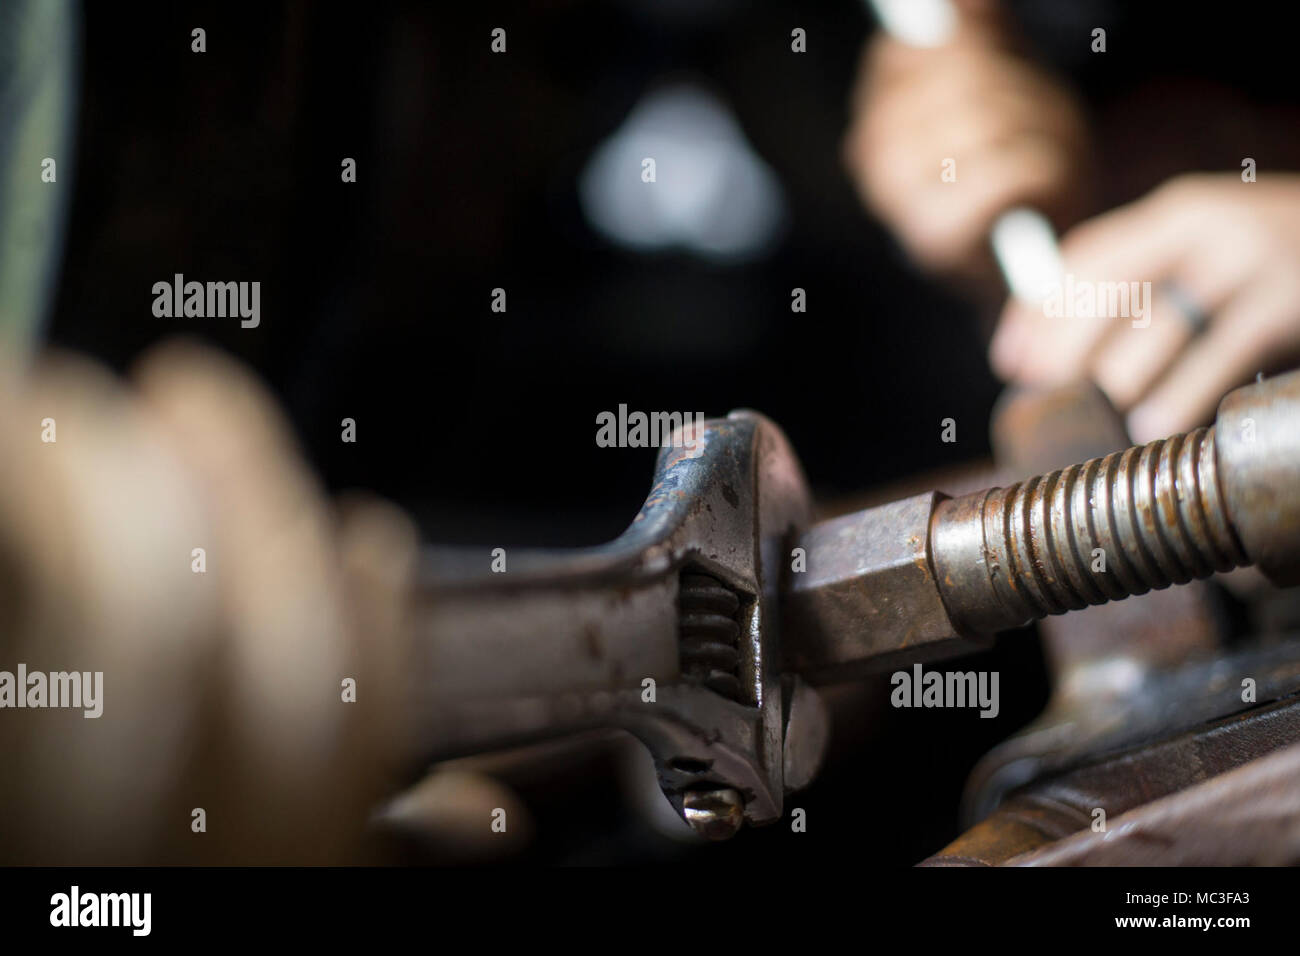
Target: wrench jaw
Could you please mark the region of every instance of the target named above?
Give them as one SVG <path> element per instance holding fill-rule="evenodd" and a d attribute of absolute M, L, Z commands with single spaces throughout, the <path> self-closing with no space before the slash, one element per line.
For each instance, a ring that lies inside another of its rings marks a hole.
<path fill-rule="evenodd" d="M 782 685 L 778 598 L 791 544 L 808 523 L 811 504 L 800 466 L 780 429 L 757 412 L 741 411 L 705 423 L 691 446 L 666 446 L 659 456 L 652 491 L 629 529 L 608 545 L 574 552 L 513 554 L 509 573 L 468 572 L 465 553 L 429 552 L 421 590 L 413 683 L 426 734 L 421 741 L 422 754 L 442 760 L 596 727 L 621 727 L 645 743 L 655 761 L 662 790 L 681 815 L 712 840 L 733 833 L 741 820 L 758 826 L 780 819 L 790 766 L 802 786 L 812 776 L 826 740 L 806 693 L 793 695 L 804 717 L 788 723 Z M 700 812 L 704 796 L 720 812 Z M 797 732 L 787 741 L 787 723 Z"/>
<path fill-rule="evenodd" d="M 738 794 L 743 805 L 743 820 L 751 825 L 763 825 L 779 819 L 782 808 L 782 768 L 779 752 L 773 765 L 770 742 L 765 735 L 765 712 L 760 708 L 739 704 L 702 685 L 681 684 L 662 688 L 653 711 L 647 709 L 625 713 L 622 726 L 645 744 L 653 756 L 661 789 L 679 814 L 690 820 L 684 807 L 692 794 L 730 790 Z"/>
<path fill-rule="evenodd" d="M 692 504 L 673 535 L 679 586 L 678 599 L 682 664 L 679 682 L 661 693 L 654 709 L 640 709 L 626 727 L 647 745 L 655 759 L 661 788 L 680 814 L 710 840 L 732 835 L 739 821 L 720 827 L 716 815 L 696 812 L 700 796 L 728 807 L 743 802 L 743 820 L 750 825 L 770 824 L 781 817 L 786 786 L 786 717 L 782 689 L 778 602 L 783 567 L 792 540 L 809 523 L 810 501 L 801 468 L 780 428 L 756 412 L 736 411 L 726 419 L 706 422 L 698 457 L 686 457 L 669 448 L 661 454 L 656 483 L 642 517 L 668 494 L 685 496 Z"/>

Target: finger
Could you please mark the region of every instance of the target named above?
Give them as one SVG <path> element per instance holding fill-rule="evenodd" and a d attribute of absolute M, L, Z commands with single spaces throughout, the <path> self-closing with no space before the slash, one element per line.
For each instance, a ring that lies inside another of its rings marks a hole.
<path fill-rule="evenodd" d="M 1179 201 L 1172 191 L 1158 190 L 1142 199 L 1096 217 L 1072 229 L 1061 241 L 1062 256 L 1068 271 L 1077 277 L 1097 281 L 1156 281 L 1170 276 L 1177 264 L 1189 255 L 1205 229 L 1197 229 L 1200 212 L 1195 206 Z"/>
<path fill-rule="evenodd" d="M 1138 311 L 1150 309 L 1148 324 L 1122 317 L 1111 325 L 1109 333 L 1101 338 L 1088 363 L 1090 378 L 1104 392 L 1117 409 L 1126 411 L 1139 401 L 1152 385 L 1169 367 L 1192 339 L 1191 326 L 1176 304 L 1157 290 L 1152 294 L 1152 300 L 1139 305 Z M 1135 283 L 1132 291 L 1144 296 L 1144 286 Z"/>
<path fill-rule="evenodd" d="M 899 140 L 926 140 L 956 117 L 967 111 L 972 104 L 972 98 L 964 91 L 960 73 L 952 71 L 950 63 L 920 72 L 908 81 L 891 88 L 872 87 L 872 92 L 855 110 L 855 127 L 864 147 Z"/>
<path fill-rule="evenodd" d="M 938 53 L 929 50 L 915 55 L 925 58 L 907 77 L 893 86 L 869 82 L 864 87 L 870 94 L 856 104 L 855 114 L 876 133 L 895 136 L 901 131 L 917 130 L 929 135 L 940 133 L 974 111 L 997 111 L 1018 116 L 1024 128 L 1056 129 L 1076 123 L 1066 111 L 1058 108 L 1066 98 L 1056 86 L 1046 83 L 1042 75 L 1012 57 L 960 50 Z"/>
<path fill-rule="evenodd" d="M 906 132 L 893 131 L 886 135 L 878 124 L 868 124 L 864 131 L 856 133 L 850 156 L 851 171 L 864 180 L 871 206 L 888 214 L 891 219 L 908 221 L 909 207 L 919 191 L 938 185 L 947 191 L 942 198 L 953 199 L 953 184 L 943 180 L 947 162 L 957 168 L 980 168 L 988 163 L 983 156 L 1005 147 L 1025 125 L 1021 118 L 1008 111 L 985 105 L 957 113 L 952 123 Z"/>
<path fill-rule="evenodd" d="M 1274 340 L 1257 332 L 1274 319 L 1270 312 L 1277 303 L 1270 290 L 1250 289 L 1231 302 L 1215 318 L 1204 334 L 1194 341 L 1168 372 L 1128 416 L 1129 430 L 1135 441 L 1145 442 L 1177 433 L 1210 421 L 1221 398 L 1233 388 L 1246 382 L 1267 363 Z"/>
<path fill-rule="evenodd" d="M 1108 316 L 1069 316 L 1044 314 L 1043 306 L 1034 307 L 1014 301 L 1007 308 L 990 348 L 990 360 L 994 368 L 1005 380 L 1033 386 L 1059 385 L 1085 377 L 1089 356 L 1095 343 L 1103 339 L 1116 323 Z"/>
<path fill-rule="evenodd" d="M 963 163 L 958 159 L 955 181 L 935 183 L 918 196 L 910 217 L 911 241 L 914 253 L 925 262 L 938 267 L 948 267 L 958 264 L 984 245 L 993 222 L 1000 213 L 1015 205 L 1034 202 L 1037 197 L 1052 194 L 1068 176 L 1069 159 L 1053 140 L 1032 134 L 1017 137 L 1014 143 Z"/>
<path fill-rule="evenodd" d="M 1117 322 L 1095 345 L 1088 364 L 1094 380 L 1122 411 L 1134 406 L 1153 386 L 1159 377 L 1173 364 L 1194 334 L 1187 308 L 1194 308 L 1211 315 L 1223 308 L 1239 290 L 1247 286 L 1258 267 L 1260 256 L 1251 236 L 1230 237 L 1223 231 L 1233 229 L 1232 222 L 1207 221 L 1215 210 L 1185 191 L 1167 190 L 1151 206 L 1166 226 L 1152 230 L 1166 245 L 1165 255 L 1148 245 L 1151 235 L 1131 250 L 1121 243 L 1078 266 L 1098 276 L 1115 269 L 1111 277 L 1126 281 L 1117 274 L 1121 268 L 1149 269 L 1153 276 L 1139 284 L 1135 275 L 1126 283 L 1134 295 L 1143 294 L 1151 311 L 1150 324 Z M 1129 255 L 1129 266 L 1119 266 L 1118 261 Z M 1152 228 L 1140 221 L 1129 228 Z"/>
<path fill-rule="evenodd" d="M 376 827 L 418 838 L 440 865 L 471 863 L 478 865 L 519 853 L 532 841 L 536 826 L 528 806 L 513 789 L 489 773 L 480 771 L 473 757 L 436 770 L 383 806 L 375 815 Z M 493 811 L 505 811 L 510 823 L 508 831 L 494 832 L 480 824 L 483 819 L 491 819 Z M 508 832 L 509 838 L 496 839 Z"/>
<path fill-rule="evenodd" d="M 357 783 L 342 772 L 350 716 L 339 693 L 349 660 L 341 595 L 343 587 L 332 539 L 333 523 L 320 489 L 296 450 L 289 427 L 266 389 L 242 366 L 214 350 L 171 343 L 146 356 L 137 373 L 143 395 L 154 414 L 165 423 L 205 488 L 216 531 L 207 545 L 206 561 L 221 569 L 222 624 L 220 656 L 203 679 L 211 703 L 206 717 L 212 756 L 184 785 L 182 794 L 224 821 L 231 838 L 197 848 L 211 862 L 337 861 L 355 835 L 341 828 L 348 814 L 333 814 L 350 803 Z M 318 797 L 325 779 L 339 784 L 324 801 Z"/>
<path fill-rule="evenodd" d="M 332 569 L 326 564 L 328 517 L 320 490 L 297 452 L 290 429 L 268 392 L 241 365 L 215 351 L 186 343 L 170 343 L 148 354 L 135 374 L 150 408 L 172 429 L 194 470 L 206 483 L 210 505 L 221 522 L 221 547 L 230 554 L 209 553 L 209 560 L 222 564 L 236 652 L 235 666 L 249 678 L 244 687 L 252 693 L 263 678 L 280 686 L 254 695 L 257 707 L 269 707 L 270 735 L 259 743 L 269 749 L 299 750 L 305 720 L 328 724 L 325 714 L 292 713 L 293 699 L 278 672 L 300 652 L 312 665 L 295 671 L 300 676 L 333 674 L 339 646 L 338 621 L 328 620 L 333 602 L 321 594 Z"/>
<path fill-rule="evenodd" d="M 402 688 L 412 665 L 413 646 L 409 638 L 411 598 L 419 552 L 419 534 L 413 522 L 400 508 L 368 495 L 351 492 L 338 501 L 338 547 L 346 591 L 352 642 L 351 666 L 359 672 L 358 683 L 375 688 Z M 360 739 L 354 741 L 353 752 L 368 754 L 374 764 L 387 764 L 396 759 L 409 759 L 412 733 L 409 710 L 401 693 L 370 694 L 353 708 L 363 719 Z"/>
<path fill-rule="evenodd" d="M 217 607 L 190 571 L 189 550 L 212 530 L 191 480 L 178 467 L 164 434 L 108 371 L 83 358 L 47 356 L 33 371 L 24 392 L 8 397 L 0 416 L 0 565 L 21 570 L 19 604 L 0 609 L 0 614 L 20 612 L 0 625 L 0 650 L 18 660 L 74 662 L 90 681 L 81 690 L 86 709 L 66 711 L 71 720 L 24 719 L 25 710 L 0 720 L 0 754 L 23 774 L 0 773 L 0 819 L 23 822 L 0 839 L 0 858 L 81 864 L 127 863 L 148 859 L 163 820 L 169 821 L 171 782 L 184 770 L 202 707 L 185 678 L 211 657 L 210 623 Z M 48 441 L 29 424 L 48 418 Z M 88 697 L 95 687 L 96 714 Z"/>
<path fill-rule="evenodd" d="M 976 165 L 971 161 L 976 157 L 1015 147 L 1020 139 L 1036 135 L 1050 140 L 1050 130 L 1040 122 L 1033 107 L 1017 94 L 1007 91 L 999 91 L 982 98 L 978 104 L 967 104 L 954 111 L 952 119 L 941 127 L 930 125 L 918 139 L 929 145 L 934 155 L 954 157 L 966 161 L 965 165 Z"/>
<path fill-rule="evenodd" d="M 1167 193 L 1157 193 L 1089 221 L 1070 231 L 1062 241 L 1064 273 L 1061 297 L 1060 310 L 1069 319 L 1046 317 L 1047 321 L 1033 321 L 1024 315 L 1025 306 L 1013 305 L 1021 317 L 1010 325 L 990 355 L 1000 369 L 1013 370 L 1014 380 L 1041 384 L 1065 382 L 1084 376 L 1093 366 L 1099 366 L 1119 395 L 1127 388 L 1117 378 L 1128 367 L 1140 372 L 1144 359 L 1123 360 L 1115 351 L 1123 346 L 1108 344 L 1110 337 L 1129 325 L 1127 317 L 1107 315 L 1097 304 L 1103 290 L 1158 287 L 1161 282 L 1188 274 L 1187 262 L 1193 261 L 1197 234 L 1190 229 L 1185 205 L 1169 202 Z M 1145 360 L 1157 366 L 1162 355 L 1166 360 L 1176 344 L 1176 329 L 1166 328 L 1145 340 L 1136 340 L 1139 349 L 1152 345 L 1156 351 Z M 1076 307 L 1083 310 L 1084 316 L 1072 315 Z M 1199 302 L 1203 292 L 1190 292 Z M 1119 341 L 1135 342 L 1133 338 L 1121 336 Z"/>
<path fill-rule="evenodd" d="M 989 346 L 988 358 L 992 369 L 1004 382 L 1018 381 L 1020 368 L 1025 351 L 1031 347 L 1031 340 L 1034 333 L 1030 325 L 1032 318 L 1027 307 L 1013 296 L 1008 302 L 999 319 Z"/>

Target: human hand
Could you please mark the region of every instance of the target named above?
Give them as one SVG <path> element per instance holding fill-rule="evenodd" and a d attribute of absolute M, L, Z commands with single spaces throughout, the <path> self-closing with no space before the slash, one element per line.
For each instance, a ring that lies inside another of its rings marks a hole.
<path fill-rule="evenodd" d="M 1246 184 L 1235 174 L 1179 176 L 1138 201 L 1081 224 L 1063 238 L 1062 251 L 1070 286 L 1080 294 L 1103 283 L 1125 283 L 1133 294 L 1149 287 L 1151 300 L 1139 302 L 1146 316 L 1134 316 L 1135 298 L 1128 309 L 1095 308 L 1092 315 L 1062 316 L 1012 300 L 1005 307 L 989 351 L 994 370 L 1006 380 L 1026 385 L 1050 385 L 1090 376 L 1128 417 L 1130 435 L 1141 443 L 1188 429 L 1211 419 L 1221 396 L 1265 368 L 1284 367 L 1300 359 L 1300 175 L 1277 175 Z"/>
<path fill-rule="evenodd" d="M 844 142 L 844 161 L 865 203 L 892 229 L 911 256 L 924 266 L 939 271 L 972 273 L 992 265 L 986 238 L 997 216 L 1015 206 L 1028 205 L 1065 218 L 1077 204 L 1077 183 L 1085 124 L 1075 98 L 1051 76 L 1013 51 L 994 2 L 960 3 L 961 21 L 952 42 L 937 48 L 911 47 L 884 34 L 873 38 L 864 57 L 852 103 L 852 120 Z"/>
<path fill-rule="evenodd" d="M 101 674 L 91 720 L 77 707 L 4 710 L 0 717 L 0 859 L 13 864 L 336 863 L 364 860 L 362 835 L 369 814 L 403 759 L 404 624 L 416 548 L 415 530 L 396 509 L 370 500 L 335 510 L 302 458 L 270 393 L 237 362 L 210 349 L 172 344 L 153 351 L 127 382 L 83 358 L 47 357 L 22 380 L 0 381 L 0 669 Z M 343 701 L 342 680 L 356 680 L 356 704 Z M 199 807 L 205 812 L 206 833 L 193 829 Z"/>

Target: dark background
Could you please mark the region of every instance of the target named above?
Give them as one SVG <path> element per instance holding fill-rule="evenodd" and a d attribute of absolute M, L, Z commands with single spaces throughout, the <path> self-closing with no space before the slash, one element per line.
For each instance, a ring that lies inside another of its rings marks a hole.
<path fill-rule="evenodd" d="M 51 339 L 125 369 L 151 343 L 180 332 L 218 343 L 255 366 L 282 400 L 307 454 L 330 489 L 370 488 L 408 507 L 430 541 L 507 546 L 596 544 L 617 536 L 648 491 L 653 451 L 595 447 L 595 415 L 610 408 L 706 412 L 756 407 L 785 427 L 819 496 L 835 496 L 987 455 L 987 418 L 999 387 L 984 365 L 985 334 L 999 302 L 973 299 L 913 272 L 887 235 L 861 208 L 839 164 L 856 59 L 872 25 L 860 3 L 628 2 L 602 3 L 86 4 L 73 212 Z M 1287 33 L 1207 4 L 1017 3 L 1032 49 L 1075 79 L 1100 120 L 1129 117 L 1119 144 L 1102 145 L 1107 200 L 1131 198 L 1159 180 L 1142 162 L 1158 146 L 1192 167 L 1239 169 L 1242 138 L 1221 150 L 1214 123 L 1249 132 L 1251 118 L 1228 109 L 1224 120 L 1160 109 L 1136 124 L 1124 110 L 1178 84 L 1249 105 L 1293 100 Z M 746 265 L 713 265 L 680 253 L 637 255 L 613 247 L 586 226 L 577 200 L 578 171 L 648 89 L 679 78 L 699 81 L 725 100 L 784 188 L 790 217 L 772 254 Z M 974 713 L 860 710 L 861 725 L 838 726 L 835 760 L 800 804 L 809 810 L 810 832 L 795 840 L 783 825 L 752 834 L 708 858 L 727 862 L 770 861 L 772 853 L 911 864 L 956 835 L 959 787 L 975 758 L 1037 713 L 1047 694 L 1036 643 L 1009 637 L 979 667 L 1002 671 L 1003 715 L 983 721 Z M 607 861 L 668 858 L 686 852 L 655 841 L 626 813 L 599 759 L 523 788 L 542 826 L 532 860 Z M 180 272 L 191 278 L 262 282 L 261 327 L 244 331 L 235 319 L 155 319 L 151 286 Z M 1090 26 L 1108 26 L 1110 53 L 1087 56 Z M 508 54 L 490 53 L 490 30 L 507 28 Z M 807 289 L 808 313 L 790 313 L 790 290 Z M 358 183 L 340 182 L 342 157 L 357 159 Z M 792 27 L 807 30 L 808 53 L 790 52 Z M 957 419 L 958 443 L 940 442 L 940 421 Z M 341 418 L 357 420 L 357 443 L 339 441 Z M 191 53 L 191 28 L 207 30 L 207 53 Z M 492 288 L 507 289 L 508 312 L 489 310 Z"/>

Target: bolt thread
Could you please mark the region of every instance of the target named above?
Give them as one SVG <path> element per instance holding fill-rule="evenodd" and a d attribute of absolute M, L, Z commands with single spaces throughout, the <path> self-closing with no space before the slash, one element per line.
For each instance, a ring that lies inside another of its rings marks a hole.
<path fill-rule="evenodd" d="M 989 492 L 981 509 L 991 582 L 1008 609 L 1024 617 L 1039 618 L 1182 583 L 1249 563 L 1225 510 L 1217 473 L 1214 428 L 1151 442 Z"/>

